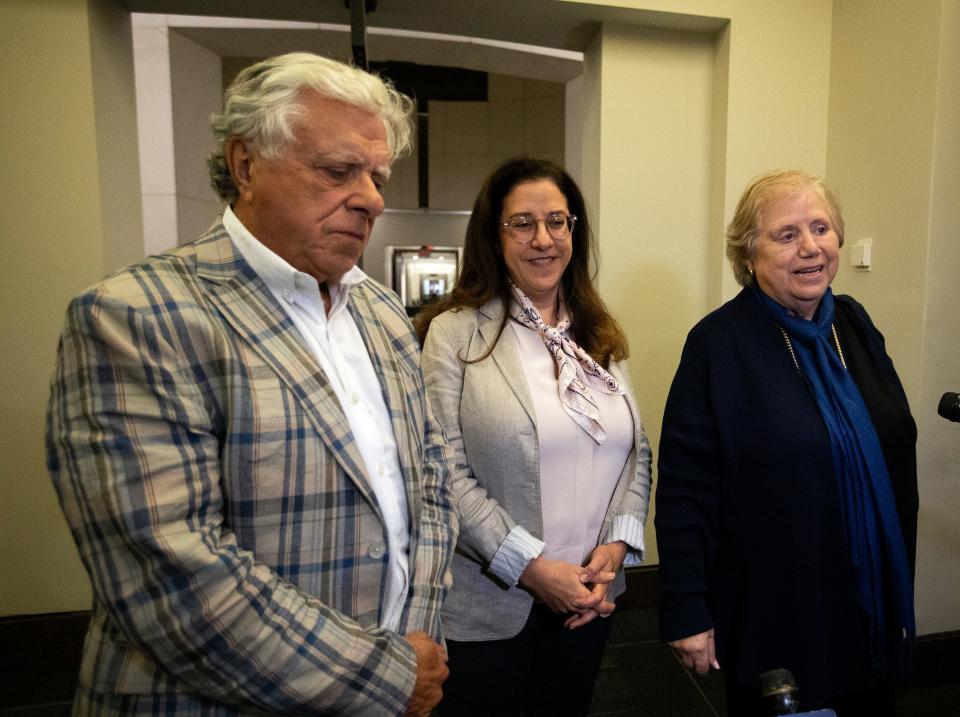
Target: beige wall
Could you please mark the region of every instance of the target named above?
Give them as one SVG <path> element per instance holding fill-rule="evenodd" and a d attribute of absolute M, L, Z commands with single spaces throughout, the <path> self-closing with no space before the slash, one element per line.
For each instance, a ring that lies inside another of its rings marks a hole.
<path fill-rule="evenodd" d="M 839 192 L 847 225 L 847 243 L 835 287 L 862 300 L 881 330 L 906 389 L 919 427 L 918 460 L 921 503 L 918 541 L 917 614 L 920 633 L 957 629 L 960 624 L 960 537 L 955 507 L 960 505 L 960 471 L 957 466 L 960 427 L 935 415 L 941 393 L 960 390 L 960 290 L 957 280 L 960 257 L 960 94 L 960 1 L 928 0 L 909 3 L 877 3 L 866 0 L 836 0 L 834 11 L 833 59 L 827 177 Z M 860 238 L 873 238 L 873 268 L 867 273 L 848 267 L 849 245 Z"/>
<path fill-rule="evenodd" d="M 854 295 L 868 308 L 876 324 L 884 331 L 899 374 L 911 398 L 916 398 L 921 376 L 925 270 L 929 242 L 931 175 L 938 71 L 939 2 L 887 3 L 842 0 L 836 3 L 833 42 L 828 180 L 840 195 L 848 230 L 836 288 Z M 873 238 L 873 269 L 867 273 L 849 266 L 849 246 L 862 238 Z"/>
<path fill-rule="evenodd" d="M 222 58 L 168 27 L 166 15 L 135 14 L 133 21 L 133 49 L 137 80 L 136 84 L 143 218 L 143 255 L 157 253 L 198 236 L 210 226 L 213 218 L 221 211 L 221 203 L 210 185 L 206 159 L 214 147 L 209 117 L 222 108 Z"/>
<path fill-rule="evenodd" d="M 5 68 L 4 121 L 0 152 L 6 166 L 0 191 L 0 234 L 4 239 L 3 280 L 0 284 L 3 308 L 0 341 L 4 347 L 0 367 L 0 540 L 0 615 L 83 609 L 89 608 L 89 589 L 45 470 L 43 441 L 46 397 L 63 313 L 69 299 L 108 270 L 135 257 L 140 223 L 128 16 L 113 4 L 49 0 L 35 3 L 0 3 L 0 22 L 4 35 L 0 53 Z"/>
<path fill-rule="evenodd" d="M 533 155 L 564 164 L 564 84 L 490 72 L 488 76 L 488 96 L 486 101 L 430 101 L 428 105 L 429 167 L 429 208 L 440 210 L 471 210 L 479 187 L 492 169 L 502 161 L 519 154 Z M 417 155 L 415 148 L 413 153 L 395 164 L 391 179 L 384 192 L 385 204 L 392 209 L 417 209 L 419 200 Z"/>
<path fill-rule="evenodd" d="M 939 393 L 960 388 L 957 372 L 957 217 L 960 18 L 956 0 L 921 0 L 912 4 L 841 0 L 645 0 L 616 3 L 598 0 L 594 4 L 722 17 L 727 25 L 715 34 L 652 30 L 624 22 L 602 26 L 586 51 L 586 75 L 571 85 L 568 112 L 581 103 L 571 127 L 582 127 L 581 137 L 567 139 L 567 155 L 587 192 L 601 244 L 602 291 L 627 327 L 633 349 L 632 375 L 655 447 L 663 403 L 685 332 L 698 317 L 736 291 L 720 252 L 722 227 L 748 178 L 773 166 L 800 166 L 827 174 L 845 199 L 851 237 L 874 237 L 876 264 L 869 276 L 843 269 L 837 286 L 861 297 L 884 330 L 920 423 L 921 521 L 918 604 L 921 632 L 958 628 L 960 532 L 949 508 L 957 504 L 956 427 L 930 414 Z M 137 176 L 121 160 L 137 153 L 130 120 L 98 112 L 108 100 L 126 112 L 134 95 L 124 68 L 130 65 L 124 34 L 105 30 L 124 19 L 113 0 L 37 3 L 0 3 L 0 25 L 10 39 L 0 50 L 9 72 L 3 155 L 15 170 L 5 173 L 1 202 L 5 254 L 3 339 L 6 347 L 0 385 L 4 402 L 0 487 L 0 575 L 19 577 L 0 586 L 0 615 L 86 608 L 90 596 L 44 470 L 42 439 L 44 407 L 56 336 L 67 299 L 134 251 L 122 240 L 139 201 Z"/>
<path fill-rule="evenodd" d="M 170 32 L 171 100 L 175 165 L 177 216 L 175 241 L 189 241 L 209 228 L 214 218 L 222 209 L 221 203 L 210 185 L 207 157 L 215 147 L 215 141 L 209 128 L 211 115 L 222 110 L 222 82 L 220 57 L 177 32 Z"/>
<path fill-rule="evenodd" d="M 763 3 L 723 2 L 711 2 L 711 15 L 729 18 L 729 24 L 715 35 L 652 29 L 631 25 L 604 25 L 585 52 L 586 69 L 580 90 L 584 97 L 582 166 L 578 171 L 592 205 L 601 253 L 600 290 L 627 331 L 631 344 L 631 374 L 655 455 L 665 400 L 687 331 L 698 319 L 737 291 L 722 253 L 722 230 L 744 185 L 753 176 L 773 166 L 801 166 L 823 173 L 826 154 L 830 49 L 831 2 L 768 1 Z M 657 561 L 652 519 L 647 526 L 648 563 Z M 782 37 L 785 26 L 793 36 L 805 38 L 803 53 Z M 672 2 L 671 8 L 696 10 L 697 3 Z"/>
<path fill-rule="evenodd" d="M 960 9 L 956 0 L 896 3 L 844 0 L 832 2 L 675 2 L 616 2 L 620 6 L 709 14 L 730 19 L 726 28 L 711 37 L 712 63 L 694 36 L 673 35 L 673 43 L 690 43 L 682 57 L 658 66 L 657 56 L 669 57 L 669 34 L 605 24 L 586 52 L 588 70 L 578 88 L 584 99 L 582 150 L 579 173 L 594 204 L 603 254 L 600 287 L 627 329 L 632 345 L 631 371 L 654 447 L 657 443 L 664 399 L 685 332 L 696 318 L 738 290 L 721 253 L 723 227 L 749 177 L 773 167 L 799 166 L 824 175 L 841 191 L 850 239 L 874 238 L 874 269 L 864 274 L 844 265 L 836 285 L 864 302 L 885 334 L 918 421 L 921 506 L 918 549 L 917 612 L 920 634 L 960 627 L 960 533 L 952 510 L 960 501 L 956 428 L 933 413 L 940 393 L 960 387 L 960 328 L 956 274 L 960 250 L 957 234 L 960 188 L 960 60 Z M 663 98 L 661 81 L 682 72 L 711 75 L 710 114 L 705 118 L 696 78 L 688 77 Z M 640 240 L 630 233 L 624 206 L 632 204 L 644 218 Z M 678 143 L 665 117 L 682 118 L 691 139 Z M 661 115 L 644 109 L 662 100 Z M 704 128 L 709 135 L 706 155 L 701 144 Z M 709 196 L 705 204 L 702 195 L 705 180 Z"/>
<path fill-rule="evenodd" d="M 584 164 L 596 164 L 587 188 L 601 254 L 600 289 L 630 338 L 630 372 L 652 446 L 659 445 L 660 417 L 686 331 L 710 306 L 705 291 L 708 269 L 711 91 L 713 79 L 713 46 L 709 36 L 622 26 L 606 26 L 585 53 L 590 83 L 601 87 L 595 108 L 600 114 L 589 123 L 599 129 L 599 163 L 586 154 Z M 657 562 L 652 520 L 648 522 L 646 540 L 649 562 Z"/>
<path fill-rule="evenodd" d="M 564 136 L 564 84 L 491 73 L 488 83 L 488 100 L 484 102 L 429 102 L 430 208 L 459 210 L 472 208 L 478 189 L 497 163 L 519 154 L 529 154 L 563 164 Z"/>
<path fill-rule="evenodd" d="M 139 161 L 136 145 L 137 129 L 136 101 L 133 93 L 134 75 L 131 59 L 132 43 L 129 14 L 115 2 L 74 2 L 88 7 L 90 71 L 92 82 L 97 164 L 101 212 L 104 272 L 129 264 L 142 258 L 143 251 L 140 239 L 142 234 L 141 207 L 130 199 L 136 196 Z"/>
<path fill-rule="evenodd" d="M 933 414 L 934 408 L 943 393 L 960 391 L 960 232 L 960 69 L 960 0 L 948 0 L 942 3 L 939 50 L 937 104 L 935 108 L 929 246 L 926 264 L 925 309 L 923 319 L 922 372 L 919 396 L 914 398 L 914 412 L 918 417 L 921 435 L 918 444 L 921 493 L 920 544 L 917 578 L 922 599 L 918 603 L 919 622 L 927 632 L 953 630 L 960 626 L 960 539 L 956 509 L 960 502 L 960 470 L 958 466 L 958 446 L 960 442 L 960 425 L 948 422 Z"/>

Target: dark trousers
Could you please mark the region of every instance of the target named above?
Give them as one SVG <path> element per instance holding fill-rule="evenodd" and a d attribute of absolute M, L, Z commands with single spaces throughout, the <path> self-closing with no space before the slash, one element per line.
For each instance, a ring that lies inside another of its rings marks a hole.
<path fill-rule="evenodd" d="M 833 709 L 839 717 L 896 717 L 896 694 L 894 685 L 890 682 L 870 690 L 848 694 L 831 700 L 823 705 L 809 706 L 803 702 L 802 686 L 800 692 L 801 708 L 806 711 L 817 709 Z M 768 713 L 764 711 L 757 688 L 747 688 L 734 684 L 728 679 L 727 684 L 727 717 L 763 717 Z"/>
<path fill-rule="evenodd" d="M 516 637 L 502 640 L 471 642 L 447 641 L 450 674 L 443 687 L 444 696 L 437 713 L 443 717 L 478 717 L 561 716 L 580 717 L 588 713 L 594 686 L 613 618 L 597 619 L 573 631 L 562 626 L 566 616 L 553 613 L 545 606 L 535 604 L 524 627 Z"/>

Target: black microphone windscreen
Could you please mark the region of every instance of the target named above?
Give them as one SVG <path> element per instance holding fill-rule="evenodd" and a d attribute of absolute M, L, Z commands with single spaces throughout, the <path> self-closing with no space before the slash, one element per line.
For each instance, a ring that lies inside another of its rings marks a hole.
<path fill-rule="evenodd" d="M 948 392 L 943 394 L 939 403 L 938 410 L 939 415 L 953 422 L 960 422 L 960 394 L 952 392 Z"/>
<path fill-rule="evenodd" d="M 774 669 L 762 673 L 758 679 L 758 683 L 764 714 L 773 716 L 796 713 L 800 707 L 797 684 L 791 672 L 785 669 Z"/>

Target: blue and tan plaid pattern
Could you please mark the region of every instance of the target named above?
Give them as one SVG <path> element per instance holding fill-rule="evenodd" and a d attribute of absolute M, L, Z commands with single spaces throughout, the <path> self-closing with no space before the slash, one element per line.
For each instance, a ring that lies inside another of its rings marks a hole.
<path fill-rule="evenodd" d="M 385 528 L 350 428 L 329 383 L 282 308 L 234 248 L 219 222 L 203 239 L 113 275 L 71 302 L 60 344 L 48 415 L 48 466 L 94 590 L 93 618 L 85 646 L 76 711 L 97 713 L 214 714 L 267 711 L 377 715 L 402 713 L 415 681 L 415 659 L 408 643 L 377 627 L 387 564 Z M 439 636 L 439 606 L 446 590 L 454 527 L 446 496 L 447 449 L 426 403 L 415 335 L 396 296 L 369 279 L 352 289 L 350 308 L 374 361 L 394 428 L 409 504 L 411 587 L 399 632 L 421 630 Z"/>

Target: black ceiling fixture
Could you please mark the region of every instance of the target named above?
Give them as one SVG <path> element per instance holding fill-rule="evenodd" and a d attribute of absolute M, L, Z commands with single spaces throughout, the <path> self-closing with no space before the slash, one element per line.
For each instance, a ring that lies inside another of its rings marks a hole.
<path fill-rule="evenodd" d="M 453 67 L 418 64 L 410 62 L 390 61 L 371 61 L 369 65 L 369 70 L 391 81 L 398 90 L 422 103 L 432 100 L 445 101 L 486 101 L 488 90 L 488 76 L 486 72 Z"/>
<path fill-rule="evenodd" d="M 356 66 L 368 70 L 368 64 L 366 50 L 366 14 L 376 11 L 377 0 L 344 0 L 344 4 L 350 11 L 351 41 L 353 61 Z"/>

